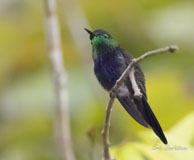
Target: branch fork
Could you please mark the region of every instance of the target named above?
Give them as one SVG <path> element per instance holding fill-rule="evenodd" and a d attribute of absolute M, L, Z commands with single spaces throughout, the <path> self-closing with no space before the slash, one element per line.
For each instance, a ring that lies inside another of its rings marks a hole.
<path fill-rule="evenodd" d="M 110 117 L 114 100 L 116 98 L 118 90 L 123 83 L 125 79 L 129 76 L 134 92 L 134 97 L 136 98 L 140 98 L 142 97 L 142 93 L 141 93 L 139 88 L 136 82 L 134 72 L 135 74 L 134 64 L 135 64 L 148 57 L 152 55 L 158 54 L 161 53 L 173 53 L 180 48 L 177 47 L 179 46 L 173 45 L 169 46 L 167 46 L 163 48 L 160 48 L 155 50 L 149 51 L 145 53 L 139 57 L 133 59 L 126 69 L 124 71 L 120 77 L 116 82 L 109 93 L 110 98 L 109 98 L 106 109 L 106 113 L 105 118 L 104 127 L 102 131 L 102 136 L 104 152 L 103 160 L 116 160 L 113 158 L 111 158 L 109 150 L 110 143 L 109 138 L 110 119 Z"/>

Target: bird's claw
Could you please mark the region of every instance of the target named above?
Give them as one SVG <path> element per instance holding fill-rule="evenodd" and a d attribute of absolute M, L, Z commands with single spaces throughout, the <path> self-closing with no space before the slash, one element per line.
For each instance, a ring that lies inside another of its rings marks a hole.
<path fill-rule="evenodd" d="M 116 91 L 113 89 L 112 89 L 109 94 L 110 98 L 115 98 L 116 96 Z"/>

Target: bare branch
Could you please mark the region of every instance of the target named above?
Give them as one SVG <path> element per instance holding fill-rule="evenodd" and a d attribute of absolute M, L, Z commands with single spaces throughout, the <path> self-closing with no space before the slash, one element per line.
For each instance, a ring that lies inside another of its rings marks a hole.
<path fill-rule="evenodd" d="M 173 53 L 179 48 L 175 45 L 171 45 L 173 46 L 169 46 L 162 48 L 151 51 L 149 51 L 145 53 L 139 57 L 138 58 L 134 58 L 132 61 L 125 70 L 120 77 L 116 82 L 112 89 L 111 90 L 110 95 L 111 93 L 111 98 L 112 96 L 114 97 L 116 96 L 116 92 L 120 86 L 121 86 L 123 82 L 129 74 L 130 69 L 132 68 L 134 64 L 148 57 L 149 56 L 151 56 L 155 54 L 164 53 L 171 52 L 169 53 Z"/>
<path fill-rule="evenodd" d="M 110 117 L 113 103 L 115 98 L 110 98 L 107 105 L 106 110 L 106 114 L 105 119 L 104 128 L 102 132 L 103 141 L 104 153 L 104 160 L 112 160 L 110 156 L 109 149 L 110 142 L 109 141 L 109 135 L 110 121 Z"/>
<path fill-rule="evenodd" d="M 71 138 L 70 127 L 69 117 L 68 106 L 68 102 L 67 81 L 67 76 L 66 72 L 64 68 L 62 53 L 61 44 L 60 34 L 58 21 L 56 13 L 56 1 L 54 0 L 44 0 L 45 7 L 46 25 L 46 38 L 48 45 L 49 54 L 51 63 L 54 80 L 56 104 L 55 126 L 56 142 L 58 149 L 59 152 L 62 160 L 75 160 L 72 144 Z"/>
<path fill-rule="evenodd" d="M 151 51 L 149 51 L 145 53 L 139 57 L 138 58 L 134 58 L 125 70 L 112 88 L 110 92 L 110 97 L 108 101 L 105 118 L 104 127 L 103 131 L 102 132 L 103 141 L 104 153 L 104 160 L 112 160 L 114 159 L 110 157 L 109 146 L 109 136 L 110 120 L 110 116 L 114 100 L 117 94 L 119 88 L 127 77 L 130 76 L 130 78 L 134 92 L 135 95 L 140 96 L 141 94 L 141 93 L 136 82 L 134 75 L 134 70 L 133 68 L 134 64 L 135 64 L 148 57 L 149 56 L 150 56 L 161 53 L 172 53 L 179 49 L 178 48 L 178 47 L 174 45 L 170 46 L 169 46 Z"/>

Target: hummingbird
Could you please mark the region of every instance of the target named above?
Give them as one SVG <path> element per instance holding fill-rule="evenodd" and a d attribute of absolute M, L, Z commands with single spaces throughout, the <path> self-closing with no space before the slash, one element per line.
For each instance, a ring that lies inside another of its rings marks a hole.
<path fill-rule="evenodd" d="M 131 62 L 134 57 L 128 53 L 125 49 L 121 48 L 118 42 L 106 31 L 102 29 L 98 29 L 93 32 L 85 28 L 85 29 L 89 34 L 89 38 L 91 42 L 92 48 L 92 57 L 94 64 L 94 72 L 99 82 L 105 90 L 110 91 L 122 74 L 123 72 Z M 134 74 L 135 80 L 139 89 L 142 95 L 139 99 L 134 96 L 134 92 L 129 76 L 125 80 L 118 90 L 116 97 L 121 104 L 124 108 L 138 123 L 147 128 L 151 128 L 164 144 L 168 144 L 167 140 L 159 123 L 151 109 L 147 101 L 147 97 L 145 85 L 145 80 L 144 75 L 139 65 L 135 63 L 134 68 Z"/>

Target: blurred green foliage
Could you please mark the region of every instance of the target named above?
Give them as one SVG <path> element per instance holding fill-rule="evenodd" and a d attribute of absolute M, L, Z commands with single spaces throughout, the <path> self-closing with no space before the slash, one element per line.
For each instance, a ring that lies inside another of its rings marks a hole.
<path fill-rule="evenodd" d="M 185 117 L 185 118 L 166 133 L 166 135 L 168 138 L 168 145 L 161 144 L 158 139 L 152 137 L 154 136 L 147 132 L 141 132 L 141 134 L 139 134 L 141 140 L 137 142 L 130 142 L 125 144 L 121 146 L 114 147 L 111 149 L 112 155 L 113 157 L 117 159 L 128 160 L 130 159 L 143 160 L 147 159 L 152 160 L 163 160 L 161 159 L 170 160 L 182 160 L 184 159 L 191 160 L 193 159 L 194 151 L 194 142 L 193 144 L 194 137 L 194 130 L 193 126 L 194 120 L 194 112 L 192 112 L 189 116 Z M 184 133 L 182 132 L 185 131 Z"/>
<path fill-rule="evenodd" d="M 74 3 L 85 13 L 85 17 L 91 25 L 91 29 L 102 28 L 107 29 L 121 45 L 136 56 L 141 54 L 146 51 L 172 44 L 179 44 L 180 50 L 175 54 L 154 56 L 142 62 L 141 65 L 145 73 L 148 99 L 151 106 L 162 126 L 170 142 L 170 146 L 178 145 L 189 148 L 185 151 L 153 151 L 152 148 L 156 143 L 164 148 L 151 130 L 146 130 L 134 121 L 124 110 L 117 101 L 115 104 L 112 115 L 110 137 L 112 146 L 115 146 L 112 151 L 117 159 L 157 159 L 179 159 L 194 156 L 193 149 L 193 129 L 192 125 L 193 119 L 193 113 L 187 118 L 185 118 L 189 113 L 194 111 L 194 31 L 194 4 L 193 0 L 187 0 L 183 1 L 175 0 L 127 0 L 113 1 L 109 0 L 105 1 L 78 0 Z M 0 160 L 43 160 L 58 159 L 57 152 L 55 148 L 53 125 L 54 113 L 54 99 L 52 77 L 50 70 L 47 51 L 45 45 L 44 35 L 45 25 L 43 1 L 36 0 L 32 1 L 20 0 L 2 0 L 0 3 Z M 78 52 L 70 31 L 67 20 L 64 14 L 64 8 L 58 0 L 58 11 L 60 22 L 65 65 L 69 79 L 68 83 L 73 141 L 77 159 L 82 160 L 89 160 L 91 155 L 96 159 L 100 158 L 102 154 L 101 137 L 100 133 L 102 128 L 104 117 L 106 103 L 108 95 L 99 85 L 93 74 L 93 67 L 90 49 L 83 56 Z M 89 60 L 83 60 L 84 57 L 90 57 Z M 78 32 L 85 32 L 82 27 Z M 89 40 L 85 43 L 90 46 Z M 183 119 L 183 123 L 178 122 Z M 87 32 L 84 36 L 88 37 Z"/>

